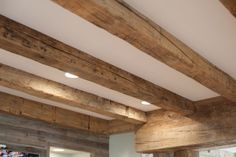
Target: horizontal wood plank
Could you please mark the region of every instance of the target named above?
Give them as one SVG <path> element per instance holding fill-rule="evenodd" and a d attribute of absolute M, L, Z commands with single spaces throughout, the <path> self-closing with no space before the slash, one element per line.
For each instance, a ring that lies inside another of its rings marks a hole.
<path fill-rule="evenodd" d="M 182 150 L 174 152 L 174 157 L 200 157 L 199 154 L 199 152 L 198 151 L 188 150 Z"/>
<path fill-rule="evenodd" d="M 70 127 L 87 131 L 103 134 L 108 129 L 108 125 L 109 121 L 100 119 L 67 110 L 41 103 L 29 100 L 19 97 L 0 92 L 0 112 L 4 112 L 18 116 L 22 116 L 39 120 L 41 120 L 54 124 L 58 124 L 66 127 Z"/>
<path fill-rule="evenodd" d="M 141 125 L 133 124 L 118 120 L 111 120 L 110 122 L 109 120 L 108 128 L 109 128 L 106 133 L 109 134 L 117 134 L 121 133 L 134 132 L 140 127 L 141 127 Z"/>
<path fill-rule="evenodd" d="M 163 153 L 153 153 L 153 157 L 173 157 L 173 154 L 171 153 L 165 153 L 161 152 Z"/>

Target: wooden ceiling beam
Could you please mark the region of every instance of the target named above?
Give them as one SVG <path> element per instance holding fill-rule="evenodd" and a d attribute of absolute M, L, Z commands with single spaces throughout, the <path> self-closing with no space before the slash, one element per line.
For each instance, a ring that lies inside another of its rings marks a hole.
<path fill-rule="evenodd" d="M 132 132 L 136 130 L 141 125 L 134 124 L 119 120 L 106 120 L 86 115 L 57 107 L 30 100 L 16 96 L 1 92 L 0 93 L 0 112 L 2 112 L 17 116 L 21 116 L 25 117 L 44 121 L 53 124 L 57 124 L 65 127 L 69 127 L 86 131 L 94 133 L 111 135 L 112 134 L 122 133 L 127 132 Z"/>
<path fill-rule="evenodd" d="M 86 131 L 98 134 L 106 134 L 108 135 L 120 133 L 135 131 L 139 125 L 134 124 L 119 120 L 106 120 L 86 115 L 57 107 L 38 102 L 30 100 L 20 97 L 1 92 L 0 93 L 0 112 L 2 112 L 13 115 L 21 117 L 25 117 L 44 121 L 53 124 L 57 124 L 65 127 L 69 127 Z"/>
<path fill-rule="evenodd" d="M 235 144 L 236 138 L 236 122 L 236 103 L 229 101 L 222 97 L 217 97 L 206 100 L 200 101 L 195 103 L 197 108 L 195 113 L 191 115 L 187 116 L 182 116 L 173 112 L 161 110 L 156 111 L 152 112 L 148 115 L 148 122 L 138 129 L 136 133 L 136 150 L 140 152 L 170 151 L 176 150 L 189 149 L 196 148 L 196 149 L 209 147 L 214 146 L 221 146 L 226 145 Z"/>
<path fill-rule="evenodd" d="M 178 113 L 185 114 L 193 113 L 195 109 L 191 101 L 149 82 L 142 79 L 127 72 L 93 57 L 79 50 L 73 48 L 65 44 L 27 27 L 23 25 L 13 21 L 3 16 L 0 16 L 0 48 L 7 50 L 14 53 L 31 59 L 41 63 L 58 69 L 63 71 L 72 73 L 77 75 L 82 78 L 101 85 L 106 87 L 136 98 L 147 101 L 153 104 L 168 110 L 174 111 Z"/>
<path fill-rule="evenodd" d="M 139 124 L 146 122 L 146 113 L 142 111 L 124 105 L 92 94 L 78 90 L 56 82 L 48 80 L 32 74 L 27 73 L 23 71 L 1 64 L 0 65 L 0 85 L 3 86 L 21 91 L 32 95 L 41 98 L 50 100 L 80 108 L 94 112 L 132 123 Z"/>
<path fill-rule="evenodd" d="M 109 121 L 89 116 L 56 107 L 37 102 L 29 100 L 23 98 L 0 92 L 0 112 L 4 112 L 10 114 L 18 116 L 23 116 L 29 118 L 31 118 L 48 122 L 54 124 L 58 124 L 66 127 L 70 127 L 78 129 L 95 133 L 103 134 L 107 131 L 108 127 Z"/>
<path fill-rule="evenodd" d="M 135 124 L 133 124 L 119 120 L 111 120 L 110 122 L 109 120 L 108 128 L 109 128 L 106 132 L 106 134 L 117 134 L 131 132 L 135 132 L 138 128 L 142 126 L 142 123 L 141 125 Z"/>
<path fill-rule="evenodd" d="M 236 1 L 234 0 L 220 0 L 225 7 L 229 10 L 234 17 L 236 17 Z"/>
<path fill-rule="evenodd" d="M 160 61 L 188 76 L 205 86 L 232 101 L 236 102 L 236 83 L 235 79 L 219 69 L 180 41 L 157 25 L 152 25 L 144 18 L 135 12 L 121 1 L 109 0 L 51 0 L 58 4 L 94 24 L 123 39 L 137 48 Z"/>
<path fill-rule="evenodd" d="M 174 155 L 172 156 L 177 157 L 200 157 L 199 152 L 200 151 L 188 150 L 182 150 L 174 152 Z"/>

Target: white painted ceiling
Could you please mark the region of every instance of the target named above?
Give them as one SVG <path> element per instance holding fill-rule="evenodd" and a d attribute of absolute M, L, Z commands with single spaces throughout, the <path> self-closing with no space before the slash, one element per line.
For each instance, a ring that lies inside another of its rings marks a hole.
<path fill-rule="evenodd" d="M 236 23 L 236 19 L 223 5 L 219 0 L 144 0 L 124 0 L 129 4 L 161 26 L 167 30 L 172 34 L 196 51 L 197 53 L 206 58 L 212 63 L 236 79 Z"/>
<path fill-rule="evenodd" d="M 136 75 L 192 100 L 198 100 L 217 96 L 217 94 L 191 79 L 147 55 L 124 41 L 88 22 L 48 0 L 0 0 L 0 13 L 8 17 L 72 46 L 82 50 L 96 57 Z M 216 0 L 180 0 L 176 1 L 170 0 L 125 0 L 131 5 L 186 43 L 200 54 L 235 78 L 236 78 L 236 43 L 236 19 Z M 64 78 L 63 72 L 47 66 L 38 63 L 29 59 L 15 55 L 0 49 L 0 62 L 45 78 L 59 82 L 115 101 L 147 111 L 157 108 L 154 106 L 144 106 L 140 104 L 141 100 L 128 96 L 82 79 L 72 80 Z M 0 88 L 4 91 L 14 94 L 12 90 Z"/>

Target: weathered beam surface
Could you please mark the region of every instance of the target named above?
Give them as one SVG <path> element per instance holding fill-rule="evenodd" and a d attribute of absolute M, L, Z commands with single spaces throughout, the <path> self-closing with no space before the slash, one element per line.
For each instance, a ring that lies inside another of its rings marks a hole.
<path fill-rule="evenodd" d="M 39 120 L 42 120 L 53 124 L 54 123 L 62 125 L 67 127 L 71 127 L 91 132 L 103 134 L 108 128 L 109 121 L 81 114 L 67 110 L 52 106 L 29 100 L 19 97 L 0 92 L 0 112 L 4 112 L 18 116 L 23 116 Z"/>
<path fill-rule="evenodd" d="M 153 157 L 173 157 L 173 153 L 153 153 Z"/>
<path fill-rule="evenodd" d="M 137 98 L 143 100 L 147 101 L 162 108 L 184 114 L 191 113 L 193 112 L 194 108 L 190 101 L 182 97 L 160 87 L 150 82 L 146 81 L 127 72 L 95 58 L 81 51 L 68 46 L 58 41 L 29 28 L 4 17 L 0 15 L 0 48 L 5 49 L 9 51 L 29 58 L 52 67 L 68 72 L 75 74 L 82 78 L 96 83 L 106 87 L 120 92 Z"/>
<path fill-rule="evenodd" d="M 136 131 L 136 150 L 140 152 L 147 152 L 179 150 L 193 148 L 201 148 L 213 146 L 219 146 L 229 144 L 235 144 L 236 140 L 236 122 L 236 104 L 225 99 L 220 97 L 202 101 L 196 103 L 197 109 L 196 113 L 192 115 L 185 117 L 175 113 L 168 111 L 162 110 L 151 113 L 148 118 L 148 122 Z"/>
<path fill-rule="evenodd" d="M 199 157 L 199 152 L 191 150 L 177 150 L 179 151 L 171 152 L 163 152 L 153 153 L 153 157 Z"/>
<path fill-rule="evenodd" d="M 236 17 L 236 1 L 234 0 L 220 0 L 225 7 L 229 10 L 234 17 Z"/>
<path fill-rule="evenodd" d="M 108 142 L 108 136 L 104 135 L 93 134 L 76 129 L 63 127 L 59 125 L 48 123 L 41 121 L 30 119 L 22 117 L 13 116 L 5 113 L 0 113 L 0 135 L 1 143 L 14 144 L 47 150 L 49 146 L 53 146 L 75 150 L 90 152 L 92 157 L 109 157 L 108 151 L 109 147 Z"/>
<path fill-rule="evenodd" d="M 110 122 L 109 120 L 108 128 L 106 134 L 116 134 L 128 132 L 134 132 L 142 125 L 133 124 L 126 122 L 118 120 L 111 120 Z"/>
<path fill-rule="evenodd" d="M 174 157 L 199 157 L 199 152 L 190 150 L 180 150 L 182 151 L 178 151 L 174 152 Z"/>
<path fill-rule="evenodd" d="M 236 102 L 236 83 L 235 79 L 230 76 L 213 65 L 194 51 L 171 35 L 159 26 L 150 24 L 146 19 L 144 19 L 131 9 L 125 5 L 121 2 L 113 0 L 69 0 L 71 1 L 63 0 L 53 0 L 53 1 L 74 13 L 89 21 L 94 24 L 123 39 L 139 49 L 173 68 L 194 79 L 203 85 L 225 97 L 232 101 Z"/>
<path fill-rule="evenodd" d="M 140 111 L 136 109 L 126 106 L 95 95 L 78 90 L 64 85 L 59 83 L 42 78 L 8 66 L 0 64 L 0 85 L 3 86 L 14 89 L 19 90 L 24 92 L 41 98 L 50 100 L 81 108 L 91 111 L 109 116 L 115 118 L 133 123 L 138 124 L 144 123 L 146 120 L 146 116 L 145 112 Z"/>

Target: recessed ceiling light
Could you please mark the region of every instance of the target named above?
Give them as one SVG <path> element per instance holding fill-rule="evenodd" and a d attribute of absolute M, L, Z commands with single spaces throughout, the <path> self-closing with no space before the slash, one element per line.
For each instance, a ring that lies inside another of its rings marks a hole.
<path fill-rule="evenodd" d="M 52 151 L 55 152 L 63 152 L 65 150 L 61 148 L 53 148 Z"/>
<path fill-rule="evenodd" d="M 141 104 L 144 105 L 150 105 L 150 103 L 146 101 L 141 101 Z"/>
<path fill-rule="evenodd" d="M 70 73 L 67 73 L 66 71 L 65 76 L 65 77 L 73 79 L 75 79 L 79 77 Z"/>

